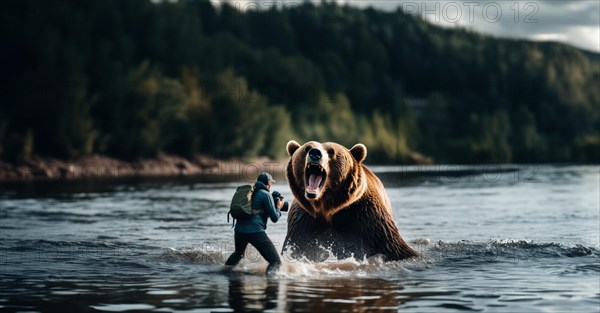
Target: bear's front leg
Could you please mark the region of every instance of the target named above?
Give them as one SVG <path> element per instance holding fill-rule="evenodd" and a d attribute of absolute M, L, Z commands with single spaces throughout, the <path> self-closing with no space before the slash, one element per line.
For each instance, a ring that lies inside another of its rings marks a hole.
<path fill-rule="evenodd" d="M 290 207 L 288 217 L 288 228 L 287 233 L 282 250 L 282 254 L 289 250 L 292 258 L 299 259 L 305 258 L 311 261 L 318 262 L 325 261 L 330 255 L 329 251 L 334 240 L 330 226 L 323 218 L 314 218 L 309 214 L 294 201 Z"/>

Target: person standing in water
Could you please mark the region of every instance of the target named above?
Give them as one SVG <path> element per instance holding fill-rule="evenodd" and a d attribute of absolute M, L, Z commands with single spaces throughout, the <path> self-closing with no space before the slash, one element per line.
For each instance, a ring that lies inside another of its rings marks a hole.
<path fill-rule="evenodd" d="M 267 220 L 270 218 L 273 223 L 277 222 L 281 215 L 281 210 L 284 206 L 284 202 L 282 197 L 277 197 L 276 203 L 269 192 L 273 183 L 275 182 L 269 173 L 264 172 L 258 175 L 254 188 L 251 205 L 253 209 L 261 211 L 261 213 L 254 214 L 247 218 L 238 220 L 235 226 L 235 250 L 227 260 L 223 269 L 225 272 L 230 271 L 240 262 L 243 257 L 248 244 L 253 245 L 261 255 L 269 264 L 266 271 L 266 275 L 271 275 L 278 270 L 281 264 L 280 258 L 274 245 L 265 232 L 267 227 Z"/>

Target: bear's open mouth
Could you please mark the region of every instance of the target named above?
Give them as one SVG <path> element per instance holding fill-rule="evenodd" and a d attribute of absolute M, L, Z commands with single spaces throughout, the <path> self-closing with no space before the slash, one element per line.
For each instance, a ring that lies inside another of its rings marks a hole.
<path fill-rule="evenodd" d="M 314 163 L 309 163 L 305 169 L 306 191 L 305 189 L 307 198 L 312 199 L 316 198 L 320 192 L 324 184 L 326 177 L 326 172 L 322 166 L 318 164 Z"/>

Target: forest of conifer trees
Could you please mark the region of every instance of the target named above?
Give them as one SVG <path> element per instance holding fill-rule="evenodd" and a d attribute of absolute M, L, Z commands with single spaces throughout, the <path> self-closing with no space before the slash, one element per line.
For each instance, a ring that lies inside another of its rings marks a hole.
<path fill-rule="evenodd" d="M 199 152 L 221 158 L 264 156 L 283 158 L 288 139 L 334 141 L 350 146 L 360 141 L 369 147 L 369 163 L 416 163 L 429 156 L 436 162 L 469 163 L 600 162 L 600 55 L 562 44 L 498 39 L 462 29 L 443 29 L 401 11 L 387 12 L 328 3 L 306 3 L 291 7 L 241 11 L 226 3 L 218 7 L 207 1 L 152 2 L 147 0 L 65 1 L 34 1 L 13 0 L 1 2 L 3 83 L 0 98 L 0 159 L 22 161 L 36 155 L 69 158 L 98 153 L 125 159 L 156 156 L 160 151 L 189 157 Z"/>

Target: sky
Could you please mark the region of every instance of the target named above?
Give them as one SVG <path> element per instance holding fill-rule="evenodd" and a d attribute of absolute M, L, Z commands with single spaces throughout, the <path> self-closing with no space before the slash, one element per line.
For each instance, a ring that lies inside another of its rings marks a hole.
<path fill-rule="evenodd" d="M 570 44 L 588 50 L 600 52 L 600 0 L 549 0 L 527 1 L 491 1 L 487 0 L 441 1 L 385 0 L 373 1 L 337 1 L 363 7 L 371 6 L 385 10 L 395 10 L 399 5 L 406 12 L 416 14 L 435 24 L 446 27 L 465 27 L 479 32 L 493 35 L 498 37 L 521 38 L 544 41 L 556 41 Z"/>
<path fill-rule="evenodd" d="M 504 38 L 521 38 L 539 41 L 555 41 L 569 44 L 584 49 L 600 53 L 600 0 L 460 0 L 351 0 L 335 0 L 339 3 L 348 4 L 359 7 L 366 7 L 371 6 L 382 10 L 393 11 L 400 7 L 406 12 L 420 16 L 432 23 L 444 27 L 463 27 L 478 32 Z M 266 8 L 273 3 L 280 5 L 289 5 L 295 3 L 301 3 L 305 0 L 227 0 L 231 3 L 240 7 Z M 321 0 L 312 0 L 314 4 Z M 217 3 L 221 1 L 213 0 Z"/>

